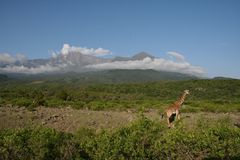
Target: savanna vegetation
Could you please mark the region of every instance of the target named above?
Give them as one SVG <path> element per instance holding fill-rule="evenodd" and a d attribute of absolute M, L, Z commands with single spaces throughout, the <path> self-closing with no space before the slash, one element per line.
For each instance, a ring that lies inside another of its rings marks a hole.
<path fill-rule="evenodd" d="M 182 120 L 178 121 L 173 129 L 168 129 L 165 121 L 151 120 L 147 118 L 142 114 L 139 114 L 139 118 L 133 122 L 125 126 L 112 129 L 95 130 L 94 128 L 80 128 L 74 133 L 68 133 L 45 127 L 42 125 L 11 129 L 4 129 L 0 130 L 0 159 L 185 159 L 240 159 L 240 129 L 234 125 L 227 116 L 219 120 L 207 119 L 199 118 L 197 124 L 191 127 L 187 126 Z M 156 82 L 136 83 L 82 83 L 76 80 L 67 78 L 63 81 L 41 80 L 37 79 L 25 80 L 6 80 L 6 77 L 1 80 L 0 87 L 0 105 L 12 107 L 17 106 L 22 106 L 27 108 L 32 111 L 38 106 L 51 107 L 71 107 L 77 109 L 106 110 L 125 110 L 129 108 L 135 109 L 142 113 L 145 109 L 152 108 L 162 112 L 165 106 L 173 102 L 181 95 L 183 90 L 189 89 L 191 93 L 187 98 L 182 108 L 182 112 L 240 112 L 240 80 L 223 79 L 207 80 L 161 81 Z"/>
<path fill-rule="evenodd" d="M 142 83 L 105 84 L 101 83 L 82 84 L 82 83 L 73 79 L 67 79 L 64 81 L 43 81 L 39 80 L 29 81 L 2 81 L 0 85 L 0 105 L 24 106 L 30 109 L 33 109 L 37 106 L 55 107 L 64 106 L 70 106 L 77 109 L 105 110 L 109 109 L 114 110 L 123 110 L 127 108 L 133 108 L 139 110 L 143 108 L 152 108 L 159 109 L 161 112 L 165 107 L 165 106 L 175 101 L 182 93 L 183 89 L 189 89 L 191 93 L 187 98 L 182 109 L 183 112 L 196 112 L 200 111 L 221 112 L 233 112 L 240 111 L 240 80 L 196 80 L 174 81 L 165 81 Z"/>
<path fill-rule="evenodd" d="M 110 130 L 103 130 L 98 133 L 93 129 L 81 128 L 74 134 L 59 132 L 51 128 L 34 127 L 22 129 L 12 129 L 0 131 L 0 159 L 185 159 L 240 159 L 240 129 L 232 126 L 228 118 L 210 122 L 206 119 L 199 119 L 199 121 L 195 127 L 190 129 L 180 123 L 173 129 L 169 129 L 164 125 L 156 121 L 150 120 L 143 116 L 140 116 L 138 120 L 124 127 Z"/>

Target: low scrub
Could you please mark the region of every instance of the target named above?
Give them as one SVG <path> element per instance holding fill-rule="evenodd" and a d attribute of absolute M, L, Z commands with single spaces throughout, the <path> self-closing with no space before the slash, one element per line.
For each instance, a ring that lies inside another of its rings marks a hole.
<path fill-rule="evenodd" d="M 196 112 L 200 111 L 221 112 L 233 112 L 240 111 L 240 102 L 239 98 L 240 94 L 240 80 L 189 80 L 185 81 L 163 81 L 148 83 L 134 83 L 112 84 L 101 84 L 97 83 L 89 84 L 82 84 L 76 80 L 76 83 L 67 83 L 60 81 L 56 81 L 52 82 L 48 81 L 38 84 L 21 81 L 14 81 L 10 83 L 0 83 L 0 106 L 11 104 L 15 106 L 24 106 L 31 109 L 31 110 L 38 106 L 56 107 L 61 106 L 70 106 L 77 109 L 87 108 L 94 110 L 123 110 L 128 108 L 132 108 L 136 109 L 144 107 L 145 108 L 154 108 L 162 110 L 168 105 L 176 101 L 185 89 L 190 89 L 190 94 L 187 98 L 184 103 L 186 107 L 182 112 Z"/>
<path fill-rule="evenodd" d="M 152 121 L 141 115 L 140 115 L 139 119 L 125 127 L 109 130 L 102 130 L 101 132 L 97 132 L 93 129 L 81 128 L 74 134 L 59 132 L 53 129 L 37 127 L 13 130 L 4 130 L 0 131 L 0 159 L 185 159 L 240 159 L 240 129 L 232 126 L 230 121 L 228 119 L 224 119 L 216 121 L 200 120 L 195 127 L 190 129 L 183 125 L 180 121 L 175 128 L 168 129 L 165 124 L 162 124 L 156 121 Z"/>

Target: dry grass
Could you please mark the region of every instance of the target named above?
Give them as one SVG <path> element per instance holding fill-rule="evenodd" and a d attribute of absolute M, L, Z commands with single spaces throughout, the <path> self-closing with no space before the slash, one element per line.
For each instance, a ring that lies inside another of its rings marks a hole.
<path fill-rule="evenodd" d="M 30 111 L 22 107 L 0 107 L 0 129 L 9 128 L 18 128 L 25 127 L 33 125 L 41 125 L 57 129 L 57 130 L 67 132 L 74 132 L 80 128 L 84 127 L 87 128 L 93 128 L 97 130 L 115 128 L 120 127 L 129 123 L 135 120 L 138 116 L 140 114 L 133 110 L 125 111 L 101 111 L 81 110 L 77 110 L 67 107 L 59 108 L 55 108 L 37 107 L 35 111 Z M 215 113 L 201 112 L 199 113 L 184 113 L 180 116 L 182 117 L 181 122 L 189 128 L 193 128 L 197 123 L 200 119 L 205 120 L 215 120 L 225 118 L 232 120 L 232 124 L 236 123 L 240 124 L 240 113 Z M 162 119 L 158 111 L 159 110 L 151 109 L 143 113 L 150 119 L 158 121 L 165 124 L 166 120 L 165 117 Z"/>

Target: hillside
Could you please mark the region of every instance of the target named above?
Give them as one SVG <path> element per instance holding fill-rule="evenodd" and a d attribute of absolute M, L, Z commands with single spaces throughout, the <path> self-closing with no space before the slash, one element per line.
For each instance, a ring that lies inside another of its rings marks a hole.
<path fill-rule="evenodd" d="M 0 74 L 0 81 L 4 81 L 8 79 L 8 76 L 3 74 Z"/>
<path fill-rule="evenodd" d="M 21 80 L 38 80 L 40 79 L 46 81 L 78 81 L 82 83 L 121 83 L 152 82 L 162 80 L 181 80 L 198 79 L 198 77 L 186 74 L 178 73 L 175 72 L 159 71 L 149 69 L 147 70 L 136 69 L 128 70 L 120 69 L 117 69 L 113 70 L 92 71 L 84 72 L 80 72 L 82 73 L 74 72 L 61 73 L 41 74 L 36 74 L 32 75 L 26 74 L 6 74 L 10 77 Z"/>
<path fill-rule="evenodd" d="M 124 83 L 143 82 L 152 82 L 162 80 L 180 80 L 197 79 L 197 77 L 185 74 L 178 73 L 172 72 L 161 71 L 149 70 L 142 70 L 138 69 L 128 70 L 118 69 L 116 70 L 108 70 L 102 71 L 88 72 L 81 74 L 79 74 L 79 78 L 82 80 L 95 82 L 112 83 Z"/>

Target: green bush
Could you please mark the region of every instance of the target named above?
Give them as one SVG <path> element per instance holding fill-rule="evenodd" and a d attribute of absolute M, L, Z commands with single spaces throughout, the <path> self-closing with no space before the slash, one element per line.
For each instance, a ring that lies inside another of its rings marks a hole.
<path fill-rule="evenodd" d="M 76 80 L 74 84 L 67 81 L 46 81 L 43 83 L 38 84 L 30 83 L 27 81 L 13 81 L 6 85 L 0 83 L 0 105 L 8 104 L 18 105 L 30 105 L 29 102 L 32 102 L 31 106 L 34 108 L 41 105 L 53 107 L 68 105 L 77 108 L 83 108 L 87 107 L 94 110 L 119 109 L 133 108 L 138 109 L 143 107 L 146 108 L 154 108 L 162 110 L 168 105 L 177 100 L 185 88 L 190 90 L 190 94 L 187 98 L 184 103 L 187 107 L 182 112 L 192 112 L 204 111 L 217 112 L 231 112 L 240 111 L 240 98 L 239 100 L 240 92 L 240 80 L 198 80 L 176 81 L 164 81 L 148 83 L 134 83 L 112 84 L 105 84 L 97 83 L 83 84 Z M 18 102 L 16 103 L 16 98 Z"/>
<path fill-rule="evenodd" d="M 20 159 L 18 160 L 27 159 L 71 159 L 78 156 L 77 151 L 75 145 L 76 145 L 71 139 L 70 135 L 55 131 L 54 129 L 40 128 L 33 128 L 31 129 L 8 130 L 0 131 L 0 159 Z"/>
<path fill-rule="evenodd" d="M 32 106 L 34 107 L 41 106 L 45 106 L 46 104 L 45 96 L 43 92 L 41 91 L 34 90 L 33 93 L 32 97 L 33 95 L 33 101 Z"/>
<path fill-rule="evenodd" d="M 13 105 L 24 107 L 28 107 L 28 106 L 32 105 L 32 101 L 28 100 L 30 99 L 21 98 L 17 98 L 19 99 L 14 99 L 13 102 L 14 102 Z"/>
<path fill-rule="evenodd" d="M 86 104 L 87 103 L 80 101 L 76 101 L 78 102 L 74 102 L 72 105 L 73 108 L 77 109 L 81 109 L 85 108 Z"/>
<path fill-rule="evenodd" d="M 140 118 L 127 126 L 121 128 L 97 132 L 93 129 L 81 128 L 74 134 L 59 132 L 53 129 L 39 127 L 22 129 L 2 130 L 0 132 L 0 159 L 84 159 L 184 159 L 240 159 L 240 129 L 233 127 L 228 119 L 223 119 L 219 121 L 199 120 L 198 124 L 192 129 L 188 129 L 180 121 L 175 128 L 168 129 L 167 126 L 162 124 L 157 121 L 152 121 L 140 114 Z"/>
<path fill-rule="evenodd" d="M 103 131 L 99 134 L 94 137 L 85 138 L 83 145 L 82 143 L 82 148 L 85 148 L 87 153 L 93 159 L 150 159 L 154 159 L 153 151 L 154 143 L 161 134 L 163 130 L 162 126 L 149 120 L 143 117 L 138 121 L 137 121 L 128 127 L 125 127 L 117 130 L 109 131 Z"/>
<path fill-rule="evenodd" d="M 67 91 L 63 90 L 59 91 L 61 92 L 57 92 L 57 98 L 59 98 L 59 99 L 64 101 L 71 100 L 71 96 L 70 95 Z"/>
<path fill-rule="evenodd" d="M 50 99 L 46 101 L 46 106 L 51 107 L 56 107 L 63 106 L 63 103 L 65 103 L 61 100 L 54 98 Z"/>
<path fill-rule="evenodd" d="M 240 152 L 238 149 L 240 146 L 240 130 L 229 126 L 229 123 L 225 123 L 221 121 L 217 123 L 214 122 L 210 124 L 206 122 L 202 125 L 198 125 L 198 128 L 191 130 L 186 130 L 181 123 L 175 128 L 170 130 L 158 123 L 149 120 L 142 116 L 140 119 L 129 126 L 121 128 L 117 130 L 109 131 L 104 131 L 101 133 L 94 136 L 84 136 L 84 139 L 81 144 L 82 148 L 84 148 L 86 153 L 93 159 L 165 159 L 196 159 L 213 158 L 217 159 L 240 158 Z"/>
<path fill-rule="evenodd" d="M 229 123 L 225 121 L 213 122 L 210 123 L 204 120 L 200 120 L 198 126 L 198 127 L 193 130 L 189 131 L 184 128 L 184 126 L 180 125 L 175 129 L 171 130 L 156 142 L 156 151 L 159 157 L 164 157 L 170 159 L 236 159 L 240 158 L 240 152 L 238 149 L 240 146 L 240 141 L 239 137 L 240 135 L 240 131 L 238 128 L 230 127 Z"/>
<path fill-rule="evenodd" d="M 94 110 L 102 110 L 106 108 L 106 103 L 105 103 L 101 101 L 93 101 L 89 103 L 88 102 L 87 106 L 89 109 Z"/>

